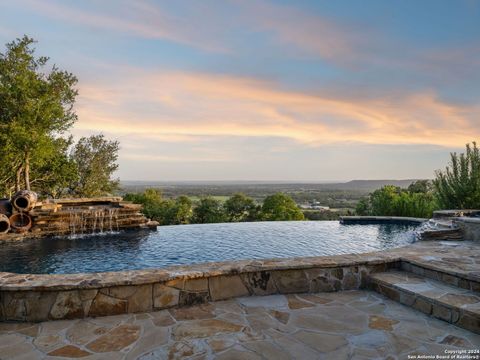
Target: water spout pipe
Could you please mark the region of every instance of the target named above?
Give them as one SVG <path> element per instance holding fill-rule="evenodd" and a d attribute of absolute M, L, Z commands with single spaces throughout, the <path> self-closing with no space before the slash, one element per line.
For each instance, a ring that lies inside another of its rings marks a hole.
<path fill-rule="evenodd" d="M 27 212 L 33 209 L 34 208 L 38 198 L 37 194 L 34 192 L 26 190 L 22 190 L 18 192 L 12 197 L 12 204 L 15 208 L 16 209 L 21 212 Z"/>
<path fill-rule="evenodd" d="M 17 213 L 12 215 L 9 219 L 10 226 L 14 231 L 19 232 L 19 233 L 28 231 L 32 226 L 32 221 L 31 217 L 27 214 L 23 213 Z"/>
<path fill-rule="evenodd" d="M 8 217 L 4 214 L 0 214 L 0 233 L 7 233 L 10 229 L 10 222 Z"/>

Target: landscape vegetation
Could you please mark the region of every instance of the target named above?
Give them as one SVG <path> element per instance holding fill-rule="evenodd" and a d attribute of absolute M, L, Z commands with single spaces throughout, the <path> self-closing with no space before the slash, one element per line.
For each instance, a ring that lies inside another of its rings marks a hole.
<path fill-rule="evenodd" d="M 480 25 L 480 0 L 438 1 L 301 1 L 267 0 L 244 1 L 88 0 L 0 0 L 0 359 L 203 359 L 207 360 L 372 359 L 480 359 L 480 146 Z"/>
<path fill-rule="evenodd" d="M 89 197 L 121 194 L 127 200 L 142 204 L 146 215 L 164 225 L 197 223 L 294 220 L 331 220 L 345 214 L 430 217 L 435 209 L 460 208 L 476 208 L 480 202 L 480 154 L 476 143 L 466 145 L 466 152 L 461 154 L 452 153 L 449 165 L 442 171 L 436 171 L 434 180 L 374 181 L 355 181 L 337 184 L 242 183 L 168 184 L 121 183 L 114 175 L 117 168 L 118 151 L 121 144 L 100 134 L 83 137 L 75 141 L 69 131 L 77 119 L 75 107 L 77 77 L 55 65 L 48 67 L 49 58 L 35 55 L 34 40 L 27 35 L 6 45 L 6 51 L 0 54 L 0 178 L 0 195 L 7 197 L 21 189 L 34 190 L 43 198 L 76 197 Z M 300 209 L 299 205 L 314 201 L 323 204 L 324 210 Z"/>

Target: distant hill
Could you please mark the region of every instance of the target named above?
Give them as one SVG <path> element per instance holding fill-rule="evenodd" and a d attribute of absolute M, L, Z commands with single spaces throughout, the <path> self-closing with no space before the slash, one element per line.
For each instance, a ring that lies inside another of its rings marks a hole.
<path fill-rule="evenodd" d="M 172 181 L 121 181 L 121 187 L 127 191 L 142 191 L 147 188 L 157 188 L 165 190 L 172 189 L 176 189 L 176 191 L 182 191 L 182 189 L 188 193 L 192 192 L 195 193 L 200 190 L 201 193 L 215 194 L 230 194 L 236 191 L 248 193 L 253 190 L 271 190 L 267 192 L 284 191 L 284 192 L 299 191 L 327 191 L 331 190 L 342 191 L 371 192 L 386 185 L 392 185 L 406 188 L 417 179 L 405 179 L 403 180 L 354 180 L 346 182 L 299 182 L 237 181 L 180 181 L 176 182 Z"/>
<path fill-rule="evenodd" d="M 354 180 L 344 183 L 328 184 L 329 187 L 337 189 L 363 190 L 368 191 L 373 191 L 386 185 L 392 185 L 404 188 L 408 187 L 410 184 L 419 179 L 406 179 L 404 180 Z"/>

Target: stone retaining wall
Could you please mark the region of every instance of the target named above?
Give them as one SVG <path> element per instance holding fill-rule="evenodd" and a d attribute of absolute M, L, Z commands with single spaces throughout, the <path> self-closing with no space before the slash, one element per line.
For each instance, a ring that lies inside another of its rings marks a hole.
<path fill-rule="evenodd" d="M 0 273 L 0 321 L 40 322 L 38 321 L 92 317 L 141 312 L 191 305 L 243 296 L 298 293 L 330 292 L 363 288 L 370 272 L 383 271 L 390 266 L 399 266 L 392 257 L 366 254 L 362 256 L 357 255 L 279 260 L 255 261 L 242 261 L 226 263 L 216 263 L 185 267 L 174 267 L 164 270 L 150 270 L 110 273 L 63 275 L 27 275 Z"/>

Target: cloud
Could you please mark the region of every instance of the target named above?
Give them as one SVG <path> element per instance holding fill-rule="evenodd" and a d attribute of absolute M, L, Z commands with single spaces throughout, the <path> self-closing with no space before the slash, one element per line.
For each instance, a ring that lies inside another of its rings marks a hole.
<path fill-rule="evenodd" d="M 211 16 L 215 17 L 214 21 L 209 21 L 210 12 L 200 3 L 192 3 L 185 8 L 192 14 L 176 14 L 159 5 L 150 1 L 142 0 L 129 1 L 125 0 L 107 0 L 97 4 L 93 9 L 88 9 L 88 1 L 81 4 L 69 5 L 65 2 L 54 0 L 47 1 L 31 0 L 19 0 L 26 8 L 44 16 L 66 22 L 83 26 L 89 28 L 118 32 L 149 39 L 162 39 L 192 46 L 198 48 L 218 52 L 228 52 L 222 41 L 221 29 L 228 27 L 228 20 L 211 11 Z"/>
<path fill-rule="evenodd" d="M 247 54 L 277 56 L 293 59 L 304 57 L 325 60 L 334 66 L 353 71 L 360 69 L 364 71 L 371 69 L 388 77 L 388 71 L 401 71 L 409 78 L 418 77 L 444 84 L 466 80 L 480 72 L 480 48 L 476 43 L 446 44 L 439 46 L 415 46 L 415 39 L 404 40 L 399 34 L 387 33 L 384 28 L 363 21 L 345 20 L 340 17 L 324 16 L 315 12 L 308 12 L 297 7 L 264 0 L 225 1 L 221 3 L 206 1 L 155 2 L 147 0 L 107 0 L 100 2 L 89 1 L 68 3 L 60 0 L 17 0 L 23 7 L 37 14 L 71 24 L 75 24 L 88 29 L 104 30 L 122 36 L 126 34 L 140 38 L 165 40 L 212 52 L 228 54 L 234 56 Z"/>
<path fill-rule="evenodd" d="M 144 0 L 129 1 L 125 0 L 107 0 L 89 9 L 89 1 L 85 2 L 86 6 L 54 0 L 45 1 L 33 0 L 18 0 L 28 9 L 44 16 L 88 28 L 124 33 L 147 39 L 162 39 L 188 45 L 193 47 L 216 52 L 232 52 L 235 45 L 249 46 L 248 33 L 264 33 L 272 35 L 279 43 L 308 55 L 313 55 L 329 59 L 349 59 L 353 55 L 358 56 L 359 49 L 373 43 L 376 35 L 365 28 L 347 26 L 317 15 L 313 15 L 290 6 L 284 6 L 266 1 L 226 1 L 220 6 L 215 2 L 177 2 L 175 5 Z M 239 35 L 242 41 L 234 41 Z M 290 56 L 296 53 L 292 50 Z"/>
<path fill-rule="evenodd" d="M 347 60 L 358 56 L 362 49 L 369 48 L 378 40 L 378 35 L 364 24 L 352 24 L 348 25 L 316 14 L 306 12 L 292 6 L 282 5 L 262 0 L 254 1 L 239 1 L 235 3 L 244 11 L 245 21 L 259 31 L 270 33 L 279 43 L 293 47 L 297 52 L 297 56 L 305 55 L 318 57 L 326 59 Z"/>
<path fill-rule="evenodd" d="M 327 93 L 308 93 L 285 90 L 274 83 L 250 78 L 188 72 L 149 72 L 133 68 L 126 72 L 122 71 L 123 77 L 115 76 L 116 82 L 80 84 L 80 97 L 78 105 L 79 120 L 76 130 L 86 131 L 97 128 L 121 136 L 131 135 L 164 141 L 171 137 L 172 142 L 198 141 L 201 137 L 228 137 L 233 136 L 256 137 L 279 137 L 293 140 L 308 147 L 341 142 L 357 142 L 373 144 L 425 144 L 451 146 L 460 146 L 480 135 L 479 124 L 480 106 L 450 103 L 443 101 L 432 91 L 409 94 L 398 94 L 372 99 L 334 97 Z"/>

